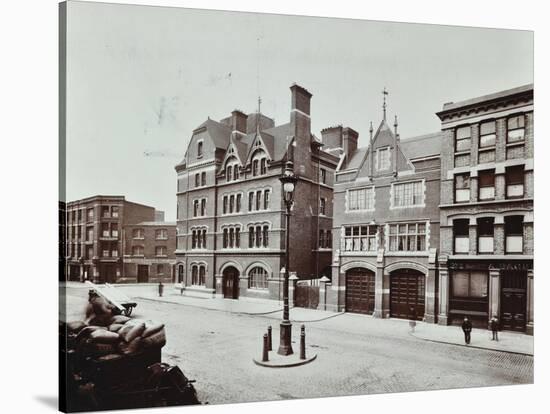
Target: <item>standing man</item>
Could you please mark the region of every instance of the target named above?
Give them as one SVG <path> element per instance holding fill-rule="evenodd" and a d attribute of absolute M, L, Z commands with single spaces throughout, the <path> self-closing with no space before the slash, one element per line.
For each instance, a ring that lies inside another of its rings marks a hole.
<path fill-rule="evenodd" d="M 496 315 L 493 315 L 492 319 L 490 321 L 490 328 L 492 332 L 492 340 L 494 340 L 498 341 L 498 337 L 499 323 L 497 318 Z"/>
<path fill-rule="evenodd" d="M 409 309 L 409 320 L 410 332 L 413 333 L 414 333 L 416 324 L 417 317 L 417 313 L 415 308 L 411 306 Z"/>
<path fill-rule="evenodd" d="M 464 333 L 465 337 L 465 343 L 468 344 L 470 343 L 471 337 L 472 324 L 468 317 L 466 316 L 465 315 L 462 325 L 462 329 Z"/>

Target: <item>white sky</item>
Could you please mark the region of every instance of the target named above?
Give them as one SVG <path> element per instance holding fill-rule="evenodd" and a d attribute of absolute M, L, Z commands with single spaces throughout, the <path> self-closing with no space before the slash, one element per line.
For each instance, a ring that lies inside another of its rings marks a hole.
<path fill-rule="evenodd" d="M 143 203 L 165 211 L 167 220 L 175 220 L 176 180 L 174 165 L 182 159 L 192 130 L 209 117 L 218 120 L 227 116 L 236 108 L 248 112 L 256 110 L 258 93 L 262 98 L 262 113 L 275 118 L 276 124 L 289 122 L 290 86 L 295 81 L 312 92 L 312 130 L 319 138 L 321 128 L 337 124 L 350 126 L 360 132 L 360 145 L 366 145 L 369 121 L 377 125 L 381 118 L 382 88 L 388 88 L 388 118 L 398 114 L 401 138 L 437 131 L 440 125 L 435 114 L 445 102 L 465 99 L 533 82 L 533 37 L 532 32 L 353 20 L 206 11 L 172 8 L 69 2 L 67 44 L 68 52 L 67 109 L 67 201 L 97 194 L 125 195 L 128 200 Z"/>

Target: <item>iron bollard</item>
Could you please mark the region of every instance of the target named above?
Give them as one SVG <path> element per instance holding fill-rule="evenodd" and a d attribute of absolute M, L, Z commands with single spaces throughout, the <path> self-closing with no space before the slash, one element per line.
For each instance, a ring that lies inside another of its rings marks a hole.
<path fill-rule="evenodd" d="M 268 334 L 264 334 L 263 337 L 263 347 L 262 360 L 263 362 L 267 362 L 269 360 L 268 357 Z"/>
<path fill-rule="evenodd" d="M 306 359 L 305 342 L 305 326 L 303 325 L 301 326 L 300 345 L 300 359 L 304 360 Z"/>
<path fill-rule="evenodd" d="M 159 297 L 162 297 L 163 295 L 163 291 L 164 287 L 162 283 L 163 282 L 159 282 L 158 289 Z"/>
<path fill-rule="evenodd" d="M 267 327 L 268 343 L 268 350 L 271 351 L 272 349 L 272 329 L 271 325 Z"/>

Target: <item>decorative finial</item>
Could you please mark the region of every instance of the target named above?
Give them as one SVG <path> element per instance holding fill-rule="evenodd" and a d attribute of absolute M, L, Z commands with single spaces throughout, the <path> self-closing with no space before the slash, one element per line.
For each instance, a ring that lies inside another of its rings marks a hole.
<path fill-rule="evenodd" d="M 261 98 L 262 97 L 258 96 L 258 109 L 256 119 L 256 134 L 259 134 L 260 128 L 259 122 L 260 122 L 261 104 Z"/>
<path fill-rule="evenodd" d="M 386 88 L 385 86 L 382 92 L 383 94 L 383 119 L 385 122 L 386 118 L 386 97 L 388 94 L 388 90 L 387 92 Z"/>
<path fill-rule="evenodd" d="M 370 129 L 369 127 L 370 136 L 371 142 L 373 138 L 373 124 L 371 120 L 370 123 Z"/>

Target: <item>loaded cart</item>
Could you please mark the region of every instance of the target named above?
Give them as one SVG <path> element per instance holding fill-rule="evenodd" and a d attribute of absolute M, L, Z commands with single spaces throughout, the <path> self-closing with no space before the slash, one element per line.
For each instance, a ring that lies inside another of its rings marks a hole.
<path fill-rule="evenodd" d="M 60 404 L 63 411 L 69 412 L 200 404 L 192 380 L 188 379 L 179 368 L 162 362 L 161 349 L 166 343 L 166 333 L 164 324 L 145 319 L 133 318 L 119 313 L 123 302 L 113 301 L 96 288 L 90 290 L 89 302 L 85 321 L 60 322 L 60 371 L 65 377 L 60 383 Z"/>
<path fill-rule="evenodd" d="M 97 285 L 89 281 L 84 282 L 100 296 L 109 302 L 117 311 L 117 313 L 127 315 L 125 316 L 130 316 L 132 312 L 133 308 L 137 307 L 137 303 L 133 301 L 119 289 L 116 288 L 110 284 Z"/>

